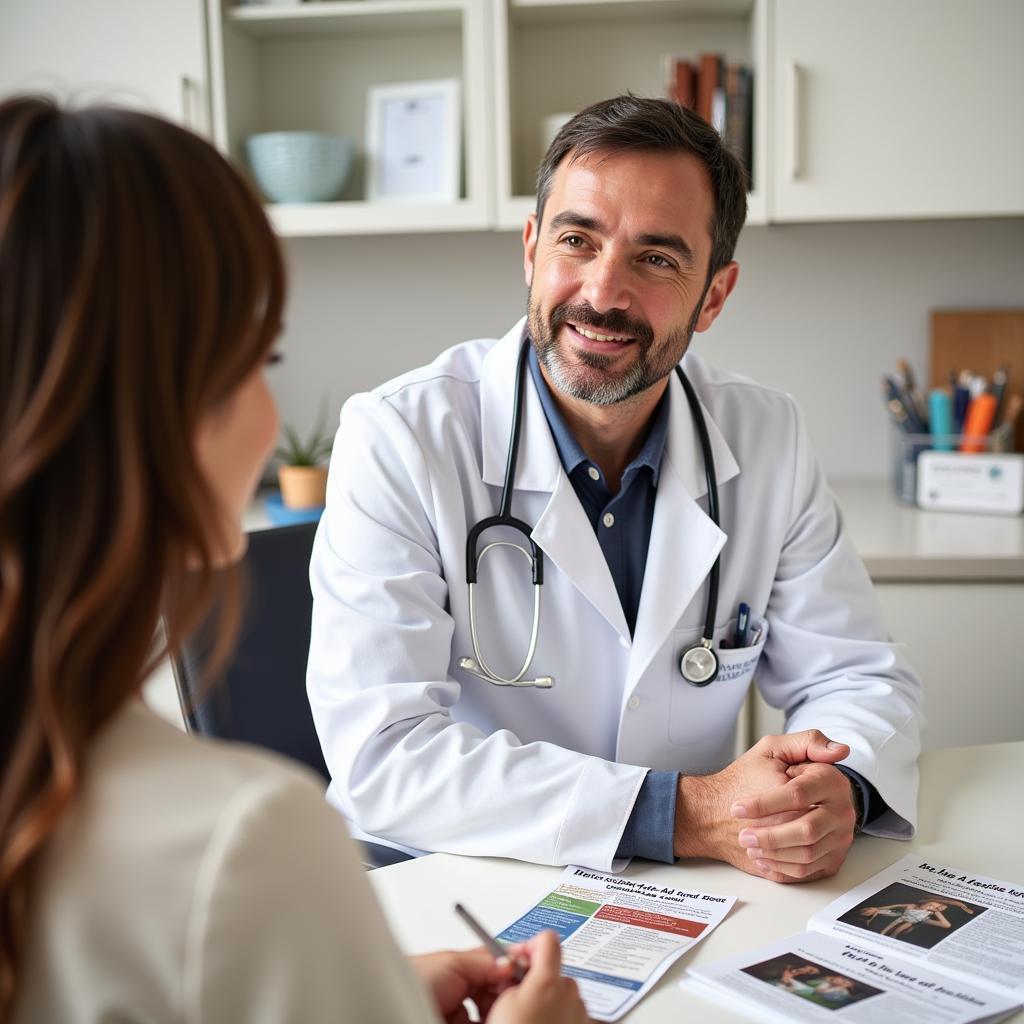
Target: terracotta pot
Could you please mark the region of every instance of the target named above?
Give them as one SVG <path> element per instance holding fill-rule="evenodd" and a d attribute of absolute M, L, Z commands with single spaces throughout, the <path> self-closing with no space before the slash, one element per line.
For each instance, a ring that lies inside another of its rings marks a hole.
<path fill-rule="evenodd" d="M 278 468 L 278 475 L 283 503 L 286 507 L 299 509 L 303 508 L 320 507 L 325 506 L 328 467 L 323 466 L 312 467 L 283 465 Z"/>

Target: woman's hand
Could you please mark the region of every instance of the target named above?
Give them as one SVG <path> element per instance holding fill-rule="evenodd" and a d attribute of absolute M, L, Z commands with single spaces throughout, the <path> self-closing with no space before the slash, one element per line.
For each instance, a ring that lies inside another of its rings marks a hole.
<path fill-rule="evenodd" d="M 514 958 L 525 957 L 530 963 L 529 969 L 520 984 L 506 989 L 495 1002 L 490 1015 L 486 1017 L 487 1024 L 584 1024 L 589 1020 L 575 981 L 560 975 L 561 955 L 559 942 L 555 933 L 548 931 L 540 933 L 524 945 L 509 948 L 509 955 Z"/>
<path fill-rule="evenodd" d="M 464 1000 L 471 999 L 479 1008 L 481 1016 L 485 1020 L 499 993 L 513 981 L 514 967 L 509 959 L 496 960 L 490 952 L 481 947 L 465 951 L 442 951 L 410 958 L 414 968 L 430 992 L 443 1018 L 450 1024 L 466 1024 L 470 1019 L 463 1005 Z"/>

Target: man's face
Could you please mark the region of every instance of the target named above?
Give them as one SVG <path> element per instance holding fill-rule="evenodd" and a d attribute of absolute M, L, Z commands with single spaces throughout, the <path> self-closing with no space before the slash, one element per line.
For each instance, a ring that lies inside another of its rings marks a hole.
<path fill-rule="evenodd" d="M 696 157 L 685 154 L 631 152 L 591 155 L 574 162 L 564 161 L 556 172 L 539 227 L 532 217 L 524 234 L 526 276 L 529 287 L 529 327 L 539 359 L 556 388 L 569 397 L 603 406 L 622 402 L 662 381 L 681 359 L 695 330 L 705 330 L 713 321 L 736 280 L 736 264 L 730 264 L 708 282 L 714 202 L 708 173 Z"/>

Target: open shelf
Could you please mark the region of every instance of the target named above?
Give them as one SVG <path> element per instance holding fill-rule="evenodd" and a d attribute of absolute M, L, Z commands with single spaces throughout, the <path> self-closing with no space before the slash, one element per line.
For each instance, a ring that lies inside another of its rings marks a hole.
<path fill-rule="evenodd" d="M 227 9 L 226 19 L 240 31 L 256 37 L 320 35 L 326 32 L 413 31 L 457 27 L 465 4 L 462 0 L 334 0 L 334 2 L 310 3 L 292 7 L 237 6 Z"/>
<path fill-rule="evenodd" d="M 491 226 L 476 204 L 463 200 L 454 203 L 387 203 L 363 201 L 295 204 L 268 204 L 267 211 L 276 230 L 282 237 L 300 237 L 396 233 L 447 232 L 483 230 Z"/>

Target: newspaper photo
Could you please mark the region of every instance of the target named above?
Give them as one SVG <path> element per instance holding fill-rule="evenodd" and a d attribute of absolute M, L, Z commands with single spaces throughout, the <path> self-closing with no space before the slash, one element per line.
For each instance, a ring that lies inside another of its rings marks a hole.
<path fill-rule="evenodd" d="M 910 855 L 846 893 L 813 916 L 808 924 L 810 931 L 705 967 L 692 968 L 682 987 L 768 1020 L 831 1020 L 840 1010 L 843 1020 L 936 1021 L 952 1024 L 1001 1020 L 1024 1003 L 1024 886 L 985 877 Z"/>
<path fill-rule="evenodd" d="M 996 880 L 947 866 L 934 864 L 912 854 L 834 901 L 811 919 L 808 926 L 814 931 L 826 931 L 854 942 L 871 942 L 874 947 L 888 950 L 901 959 L 924 964 L 973 983 L 989 983 L 1024 1000 L 1024 884 Z"/>
<path fill-rule="evenodd" d="M 542 930 L 554 930 L 561 938 L 564 975 L 575 979 L 592 1020 L 613 1022 L 630 1010 L 683 953 L 711 932 L 726 917 L 736 898 L 656 885 L 570 866 L 561 876 L 559 883 L 496 937 L 505 944 L 523 942 Z"/>

